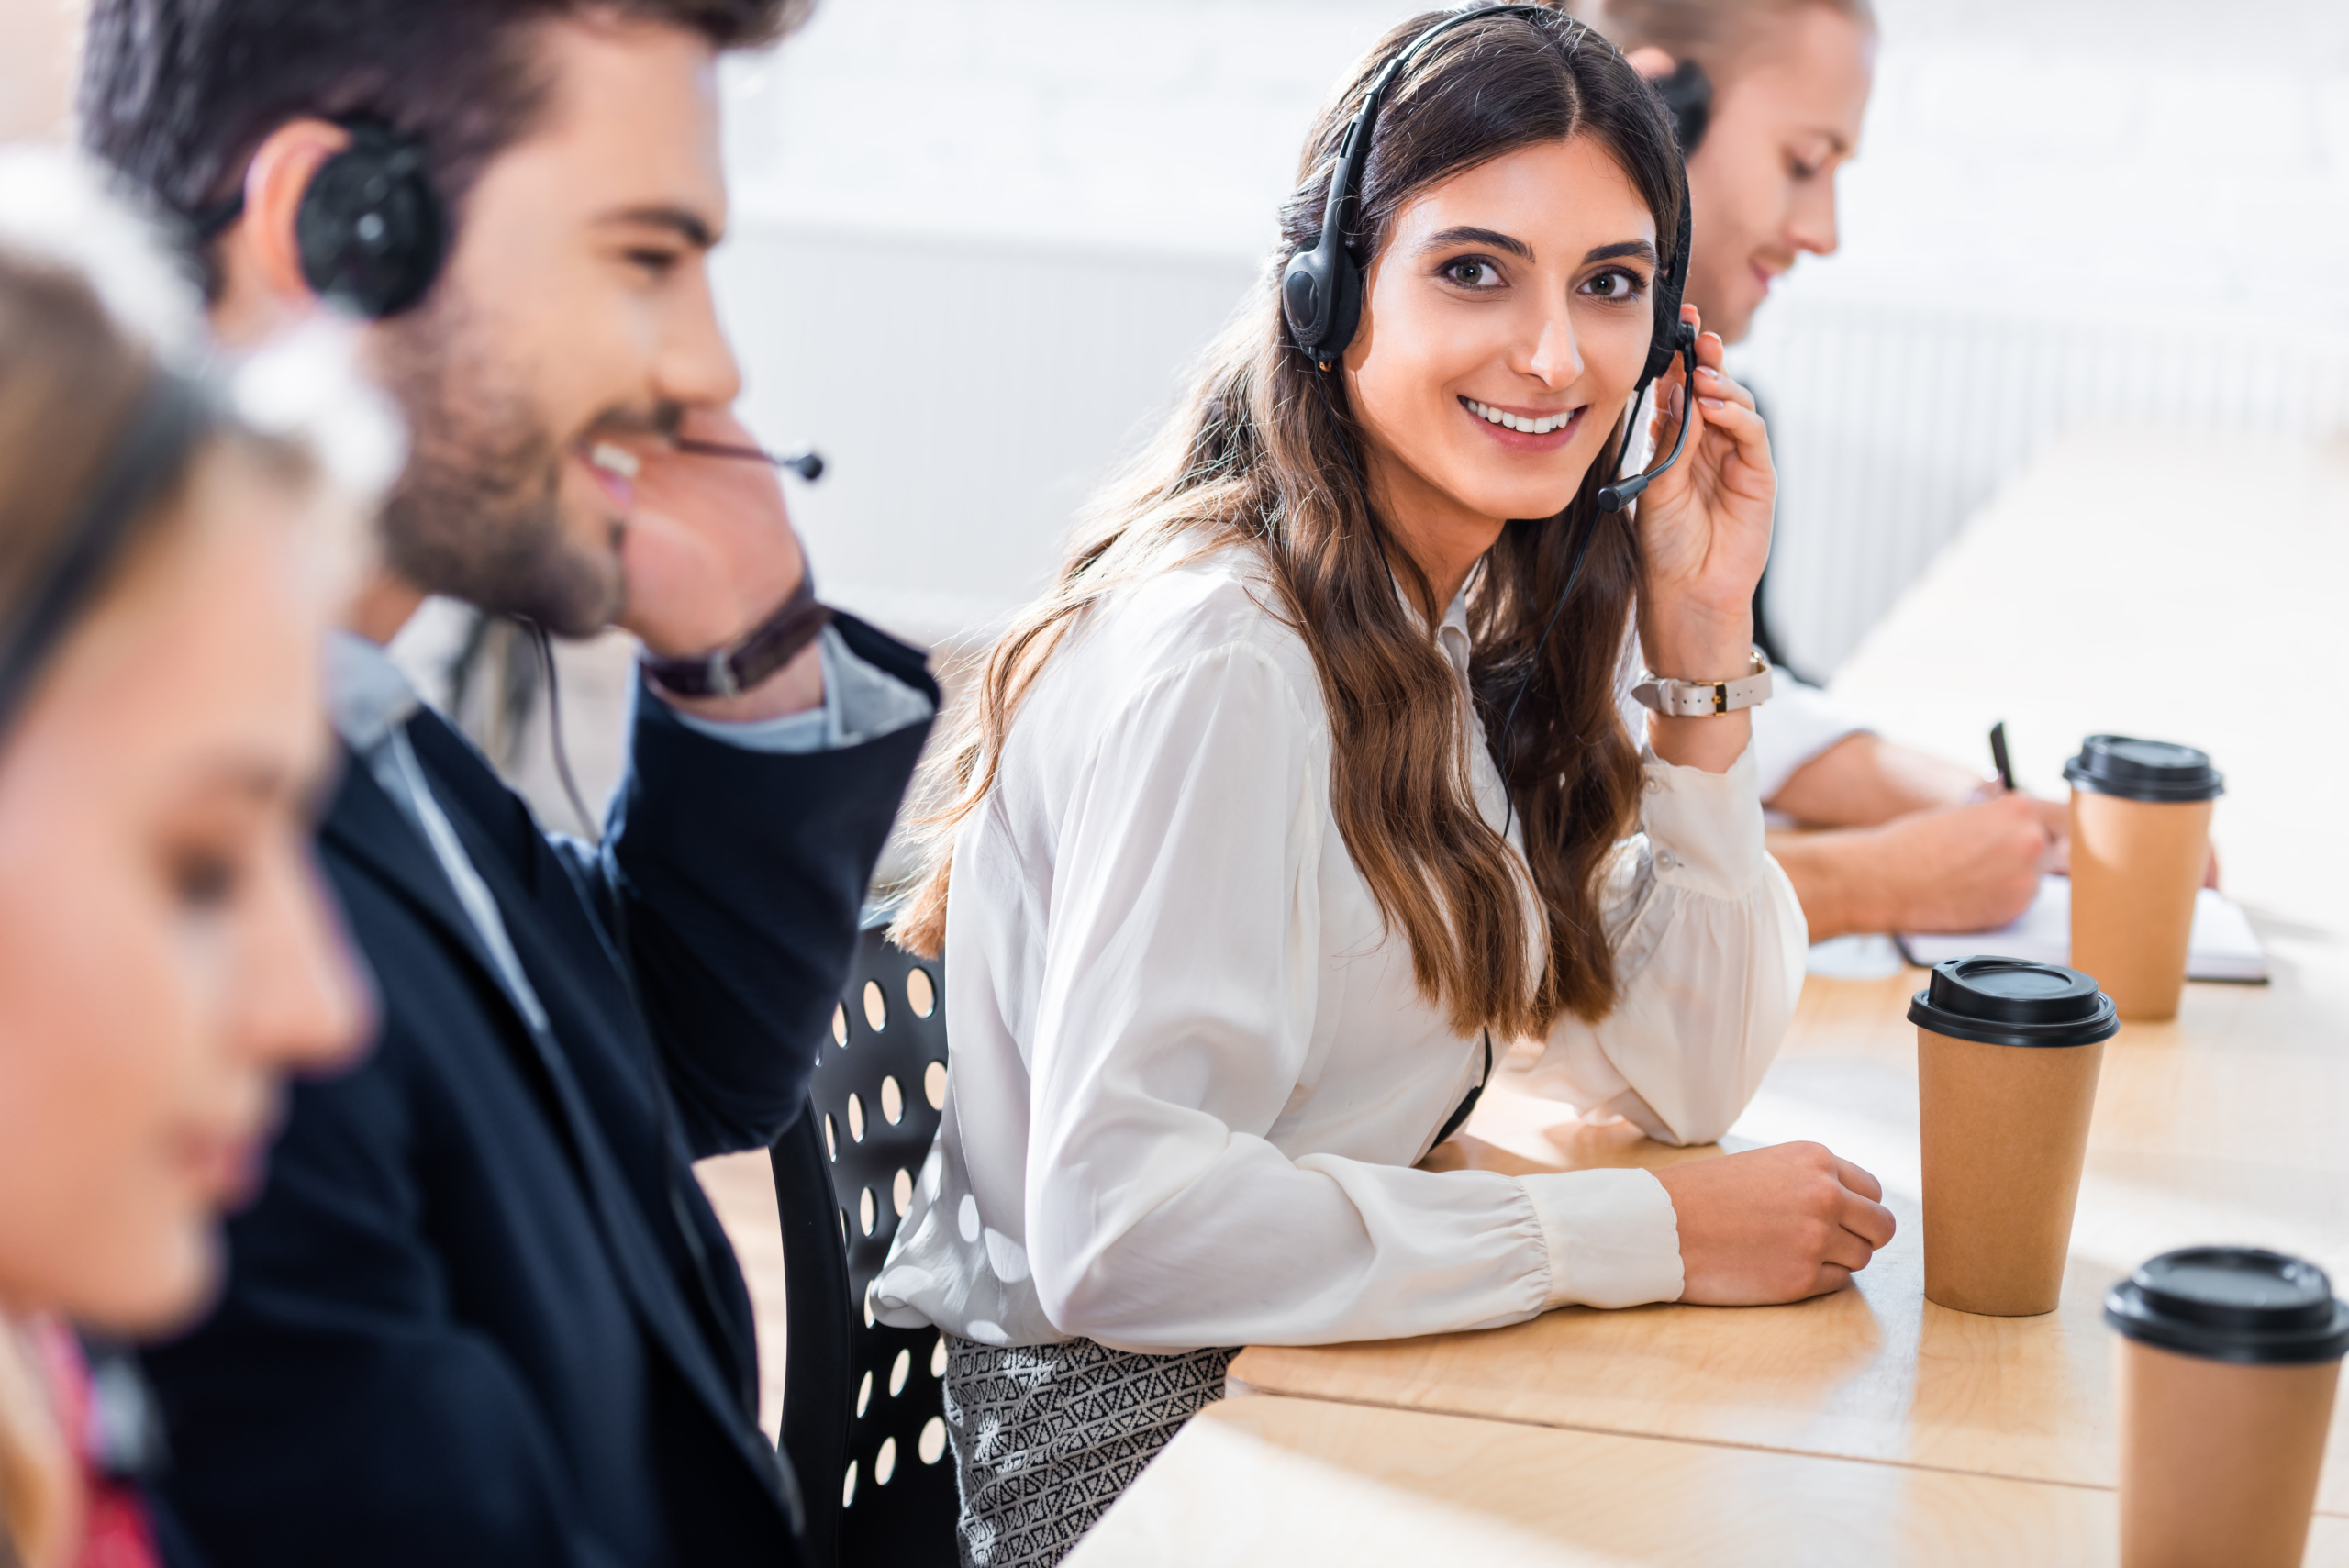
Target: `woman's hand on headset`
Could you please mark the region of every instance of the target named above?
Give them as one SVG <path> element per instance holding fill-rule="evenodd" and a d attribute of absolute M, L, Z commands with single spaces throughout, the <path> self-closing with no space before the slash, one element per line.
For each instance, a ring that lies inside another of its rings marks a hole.
<path fill-rule="evenodd" d="M 1646 665 L 1660 675 L 1685 681 L 1740 679 L 1750 672 L 1753 593 L 1767 559 L 1776 483 L 1765 430 L 1751 393 L 1726 376 L 1720 337 L 1700 331 L 1696 343 L 1697 374 L 1687 449 L 1681 462 L 1652 483 L 1637 505 L 1644 572 L 1639 597 L 1639 630 Z M 1751 727 L 1745 713 L 1692 718 L 1651 718 L 1650 738 L 1659 755 L 1667 761 L 1722 772 L 1744 751 Z M 1664 452 L 1678 433 L 1677 410 L 1688 401 L 1684 361 L 1659 381 L 1653 439 Z M 1696 306 L 1683 306 L 1683 321 L 1701 325 Z"/>

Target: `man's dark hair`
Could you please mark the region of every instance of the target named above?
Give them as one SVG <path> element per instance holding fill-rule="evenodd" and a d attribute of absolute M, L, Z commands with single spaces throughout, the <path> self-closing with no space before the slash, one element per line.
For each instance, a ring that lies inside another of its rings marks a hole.
<path fill-rule="evenodd" d="M 526 133 L 547 87 L 534 69 L 528 37 L 536 23 L 574 15 L 662 22 L 697 31 L 720 50 L 752 47 L 778 39 L 804 21 L 815 0 L 92 0 L 78 102 L 82 137 L 87 148 L 150 189 L 167 207 L 192 217 L 233 193 L 254 150 L 278 127 L 295 117 L 373 117 L 424 139 L 435 184 L 456 211 L 487 161 Z"/>

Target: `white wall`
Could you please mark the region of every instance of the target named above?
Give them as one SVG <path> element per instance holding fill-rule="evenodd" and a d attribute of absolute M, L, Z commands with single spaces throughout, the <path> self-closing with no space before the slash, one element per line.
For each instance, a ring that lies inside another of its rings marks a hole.
<path fill-rule="evenodd" d="M 812 26 L 774 58 L 729 67 L 729 159 L 740 236 L 722 264 L 723 294 L 752 379 L 751 417 L 770 439 L 817 443 L 833 473 L 796 501 L 831 596 L 921 637 L 945 638 L 1004 613 L 1046 577 L 1074 507 L 1171 395 L 1180 370 L 1257 275 L 1305 126 L 1332 79 L 1403 7 L 1353 0 L 827 0 Z M 1886 39 L 1863 156 L 1844 177 L 1844 252 L 1798 268 L 1765 313 L 1742 363 L 1774 395 L 1786 497 L 1772 602 L 1813 672 L 1831 668 L 1950 533 L 2040 441 L 2076 417 L 2117 415 L 2180 424 L 2336 428 L 2349 328 L 2349 6 L 2309 0 L 2239 0 L 2221 9 L 2159 0 L 1881 0 Z"/>
<path fill-rule="evenodd" d="M 1074 514 L 1119 456 L 1131 451 L 1173 399 L 1186 364 L 1228 319 L 1258 270 L 1317 98 L 1391 13 L 1362 0 L 1256 0 L 1249 5 L 1138 0 L 826 0 L 810 27 L 772 60 L 732 61 L 728 74 L 729 159 L 739 238 L 721 254 L 721 297 L 751 377 L 750 418 L 771 440 L 813 442 L 830 464 L 819 485 L 793 492 L 829 597 L 924 640 L 966 639 L 1045 584 Z"/>
<path fill-rule="evenodd" d="M 2349 424 L 2349 6 L 2277 0 L 2196 7 L 2164 0 L 1977 0 L 1965 4 L 1887 5 L 1884 51 L 1862 156 L 1843 177 L 1843 250 L 1798 269 L 1760 319 L 1741 362 L 1770 394 L 1785 484 L 1771 606 L 1798 664 L 1828 672 L 1998 486 L 2065 428 L 2097 420 L 2157 425 L 2189 442 L 2228 427 L 2322 435 Z"/>
<path fill-rule="evenodd" d="M 890 237 L 775 227 L 756 228 L 722 250 L 719 274 L 730 333 L 753 378 L 745 413 L 755 428 L 785 445 L 815 444 L 828 463 L 818 485 L 793 487 L 793 505 L 827 598 L 926 642 L 963 639 L 1044 587 L 1071 517 L 1172 395 L 1177 366 L 1222 324 L 1252 273 L 1241 260 L 1101 250 L 1027 241 Z"/>

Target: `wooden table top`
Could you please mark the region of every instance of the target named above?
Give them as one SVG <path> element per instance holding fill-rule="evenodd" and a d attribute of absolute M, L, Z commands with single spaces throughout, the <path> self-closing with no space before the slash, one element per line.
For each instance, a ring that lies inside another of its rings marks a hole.
<path fill-rule="evenodd" d="M 2083 430 L 2064 438 L 1976 517 L 1838 671 L 1829 688 L 1840 704 L 1883 734 L 1988 771 L 1987 728 L 2003 718 L 2021 784 L 2060 798 L 2062 762 L 2087 732 L 2118 732 L 2186 742 L 2207 749 L 2228 780 L 2212 825 L 2230 894 L 2248 906 L 2286 962 L 2310 961 L 2312 940 L 2330 944 L 2326 962 L 2348 984 L 2343 910 L 2349 885 L 2349 835 L 2335 827 L 2349 786 L 2349 728 L 2326 688 L 2343 663 L 2343 588 L 2349 585 L 2349 441 L 2320 445 L 2277 436 Z"/>
<path fill-rule="evenodd" d="M 1971 1568 L 2023 1562 L 2099 1568 L 2118 1562 L 2116 1496 L 2107 1491 L 1911 1468 L 1274 1397 L 1229 1399 L 1195 1418 L 1067 1558 L 1068 1568 L 1250 1562 L 1407 1568 L 1466 1562 L 1489 1568 L 1711 1568 L 1727 1563 L 1780 1568 Z M 2349 1520 L 2319 1517 L 2305 1562 L 2311 1568 L 2349 1568 Z"/>
<path fill-rule="evenodd" d="M 2008 717 L 2024 785 L 2060 794 L 2060 760 L 2091 729 L 2150 734 L 2205 745 L 2230 777 L 2215 828 L 2231 890 L 2250 907 L 2277 975 L 2268 987 L 2191 985 L 2175 1023 L 2129 1026 L 2107 1049 L 2062 1307 L 2043 1318 L 1995 1319 L 1947 1311 L 1922 1300 L 1913 1028 L 1902 1018 L 1921 971 L 1875 983 L 1811 979 L 1781 1055 L 1729 1146 L 1817 1139 L 1883 1178 L 1902 1231 L 1847 1293 L 1785 1307 L 1732 1309 L 1660 1306 L 1619 1312 L 1566 1309 L 1505 1329 L 1350 1347 L 1248 1349 L 1231 1369 L 1236 1388 L 1503 1420 L 2105 1488 L 2117 1479 L 2104 1289 L 2147 1256 L 2195 1241 L 2254 1242 L 2312 1258 L 2349 1288 L 2349 950 L 2339 912 L 2349 884 L 2349 835 L 2334 826 L 2349 780 L 2349 734 L 2274 673 L 2330 670 L 2349 554 L 2349 459 L 2301 444 L 2087 434 L 2065 441 L 1979 520 L 1846 667 L 1833 691 L 1880 730 L 1973 761 L 1991 720 Z M 1706 1157 L 1578 1122 L 1569 1108 L 1496 1089 L 1442 1159 L 1518 1172 Z M 2349 1403 L 2331 1441 L 2320 1507 L 2349 1514 Z"/>
<path fill-rule="evenodd" d="M 1732 1147 L 1815 1138 L 1877 1173 L 1901 1229 L 1850 1291 L 1778 1308 L 1725 1308 L 1662 1305 L 1616 1312 L 1568 1307 L 1508 1329 L 1339 1347 L 1250 1347 L 1230 1369 L 1235 1388 L 1571 1428 L 1699 1440 L 2099 1487 L 2116 1484 L 2110 1336 L 2099 1317 L 2102 1292 L 2146 1256 L 2196 1240 L 2239 1240 L 2299 1253 L 2349 1280 L 2349 1187 L 2337 1133 L 2348 1085 L 2331 1040 L 2260 1028 L 2264 1017 L 2296 1013 L 2293 980 L 2270 988 L 2192 986 L 2177 1023 L 2128 1027 L 2107 1049 L 2062 1307 L 2042 1318 L 1991 1318 L 1950 1311 L 1922 1300 L 1913 1028 L 1902 1017 L 1921 970 L 1886 982 L 1811 981 L 1782 1056 L 1730 1140 Z M 1442 1161 L 1517 1173 L 1709 1157 L 1716 1150 L 1670 1150 L 1639 1138 L 1624 1124 L 1592 1129 L 1565 1106 L 1511 1092 L 1501 1084 Z M 2329 1454 L 2322 1506 L 2349 1514 L 2349 1401 L 2343 1403 Z"/>

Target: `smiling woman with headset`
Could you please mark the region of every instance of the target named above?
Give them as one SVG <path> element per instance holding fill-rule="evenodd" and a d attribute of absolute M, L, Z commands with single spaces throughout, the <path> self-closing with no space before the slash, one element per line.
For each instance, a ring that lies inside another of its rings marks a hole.
<path fill-rule="evenodd" d="M 974 1562 L 1052 1562 L 1191 1411 L 1219 1392 L 1231 1346 L 1395 1337 L 1513 1322 L 1562 1304 L 1784 1301 L 1838 1287 L 1892 1232 L 1874 1179 L 1813 1145 L 1784 1146 L 1668 1167 L 1528 1176 L 1412 1168 L 1464 1119 L 1500 1051 L 1542 1051 L 1577 1105 L 1676 1143 L 1715 1140 L 1740 1112 L 1773 1055 L 1801 982 L 1802 916 L 1765 850 L 1744 711 L 1768 694 L 1747 610 L 1767 545 L 1774 482 L 1763 425 L 1678 299 L 1688 231 L 1683 175 L 1663 106 L 1604 39 L 1547 6 L 1513 5 L 1419 17 L 1387 35 L 1342 82 L 1308 140 L 1275 274 L 1210 361 L 1166 439 L 1107 506 L 1050 595 L 998 643 L 947 774 L 935 861 L 899 926 L 908 945 L 946 949 L 953 1077 L 943 1129 L 873 1304 L 883 1319 L 949 1332 L 948 1404 Z M 1648 662 L 1644 749 L 1616 713 L 1616 677 L 1634 625 Z M 1630 421 L 1653 382 L 1662 463 L 1618 481 Z"/>

